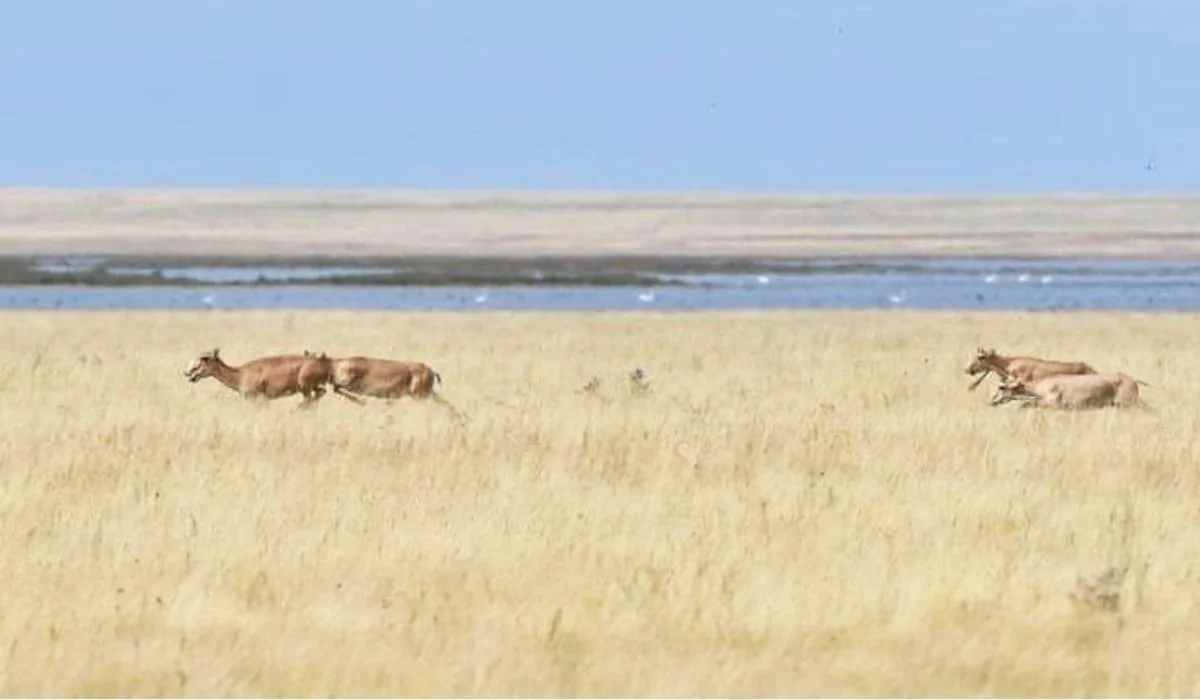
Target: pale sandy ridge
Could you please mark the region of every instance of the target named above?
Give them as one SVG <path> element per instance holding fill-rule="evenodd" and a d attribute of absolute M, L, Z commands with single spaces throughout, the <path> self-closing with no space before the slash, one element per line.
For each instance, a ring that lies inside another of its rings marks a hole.
<path fill-rule="evenodd" d="M 421 255 L 682 255 L 781 256 L 842 255 L 995 255 L 1200 257 L 1200 196 L 1171 195 L 919 196 L 559 193 L 296 190 L 36 190 L 0 189 L 0 252 L 10 254 L 54 254 Z"/>

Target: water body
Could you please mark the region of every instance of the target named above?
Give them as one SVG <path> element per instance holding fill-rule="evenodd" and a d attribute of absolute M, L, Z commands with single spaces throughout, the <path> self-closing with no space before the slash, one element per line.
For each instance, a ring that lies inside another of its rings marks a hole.
<path fill-rule="evenodd" d="M 0 286 L 0 309 L 330 309 L 463 311 L 512 310 L 625 310 L 846 309 L 1080 310 L 1200 310 L 1200 264 L 1139 261 L 1041 261 L 960 259 L 956 260 L 895 260 L 872 266 L 815 263 L 805 260 L 803 273 L 671 274 L 671 279 L 687 283 L 637 287 L 515 285 L 489 288 L 474 286 L 372 286 L 303 284 L 171 286 L 163 285 L 110 287 L 66 286 Z M 186 276 L 204 279 L 254 279 L 285 273 L 264 268 L 241 269 L 238 274 L 187 269 Z M 788 263 L 780 262 L 775 268 L 786 270 Z"/>

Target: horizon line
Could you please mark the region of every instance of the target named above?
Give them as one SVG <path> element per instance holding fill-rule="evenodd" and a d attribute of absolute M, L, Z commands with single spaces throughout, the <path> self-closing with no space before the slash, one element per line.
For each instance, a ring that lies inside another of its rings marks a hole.
<path fill-rule="evenodd" d="M 869 198 L 892 199 L 1083 198 L 1187 198 L 1200 197 L 1200 188 L 1165 190 L 1061 190 L 915 191 L 875 190 L 871 191 L 841 190 L 706 188 L 655 189 L 649 188 L 612 188 L 426 187 L 379 185 L 359 186 L 287 185 L 103 185 L 83 186 L 61 185 L 0 185 L 0 194 L 76 193 L 241 194 L 360 194 L 365 193 L 476 197 L 483 196 L 583 197 L 654 198 L 747 198 L 770 197 L 865 199 Z"/>

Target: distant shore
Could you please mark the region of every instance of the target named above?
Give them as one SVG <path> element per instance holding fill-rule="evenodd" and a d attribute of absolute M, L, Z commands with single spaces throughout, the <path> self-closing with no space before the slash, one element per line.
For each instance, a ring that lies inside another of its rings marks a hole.
<path fill-rule="evenodd" d="M 763 260 L 856 256 L 1200 259 L 1200 196 L 1104 195 L 990 196 L 907 196 L 470 193 L 364 191 L 183 190 L 0 190 L 0 255 L 100 255 L 194 257 L 373 259 L 386 257 L 433 256 L 446 259 L 617 258 L 728 259 Z"/>
<path fill-rule="evenodd" d="M 802 278 L 812 275 L 858 279 L 919 279 L 931 274 L 992 278 L 1008 274 L 1021 281 L 1031 277 L 1130 276 L 1136 278 L 1198 274 L 1200 259 L 1138 260 L 1097 257 L 961 256 L 951 258 L 876 256 L 814 256 L 809 258 L 643 255 L 466 257 L 452 256 L 350 256 L 122 255 L 0 255 L 0 286 L 155 287 L 239 287 L 288 286 L 359 287 L 672 287 L 713 288 L 746 283 L 746 276 L 755 277 L 760 285 L 770 285 L 773 278 Z"/>

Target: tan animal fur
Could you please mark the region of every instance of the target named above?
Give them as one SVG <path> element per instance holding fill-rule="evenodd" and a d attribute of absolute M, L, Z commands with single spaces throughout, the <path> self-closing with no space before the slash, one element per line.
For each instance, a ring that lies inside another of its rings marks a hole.
<path fill-rule="evenodd" d="M 258 358 L 239 366 L 232 366 L 224 362 L 219 353 L 219 349 L 215 348 L 192 361 L 184 372 L 184 376 L 193 383 L 210 376 L 247 399 L 270 400 L 291 396 L 298 393 L 303 396 L 300 408 L 309 407 L 325 394 L 324 384 L 329 380 L 322 366 L 310 362 L 302 355 L 283 355 Z"/>
<path fill-rule="evenodd" d="M 434 386 L 442 381 L 439 373 L 423 362 L 410 362 L 359 356 L 330 358 L 325 352 L 316 353 L 305 350 L 302 356 L 314 365 L 313 374 L 326 375 L 334 393 L 362 405 L 362 396 L 384 399 L 390 402 L 407 396 L 419 400 L 432 400 L 446 407 L 461 420 L 463 415 L 447 401 L 436 393 Z"/>
<path fill-rule="evenodd" d="M 1047 407 L 1065 409 L 1088 409 L 1112 406 L 1121 407 L 1137 406 L 1146 407 L 1141 400 L 1138 385 L 1146 383 L 1119 372 L 1118 373 L 1068 374 L 1053 375 L 1029 381 L 1010 377 L 997 387 L 989 402 L 994 406 L 1016 400 L 1026 401 L 1025 407 Z"/>
<path fill-rule="evenodd" d="M 1076 375 L 1095 374 L 1096 370 L 1085 362 L 1048 360 L 1029 356 L 1008 356 L 1000 355 L 993 349 L 978 348 L 975 357 L 965 371 L 969 376 L 980 375 L 967 389 L 972 392 L 992 371 L 1004 381 L 1012 377 L 1026 381 L 1031 381 L 1054 375 Z"/>

